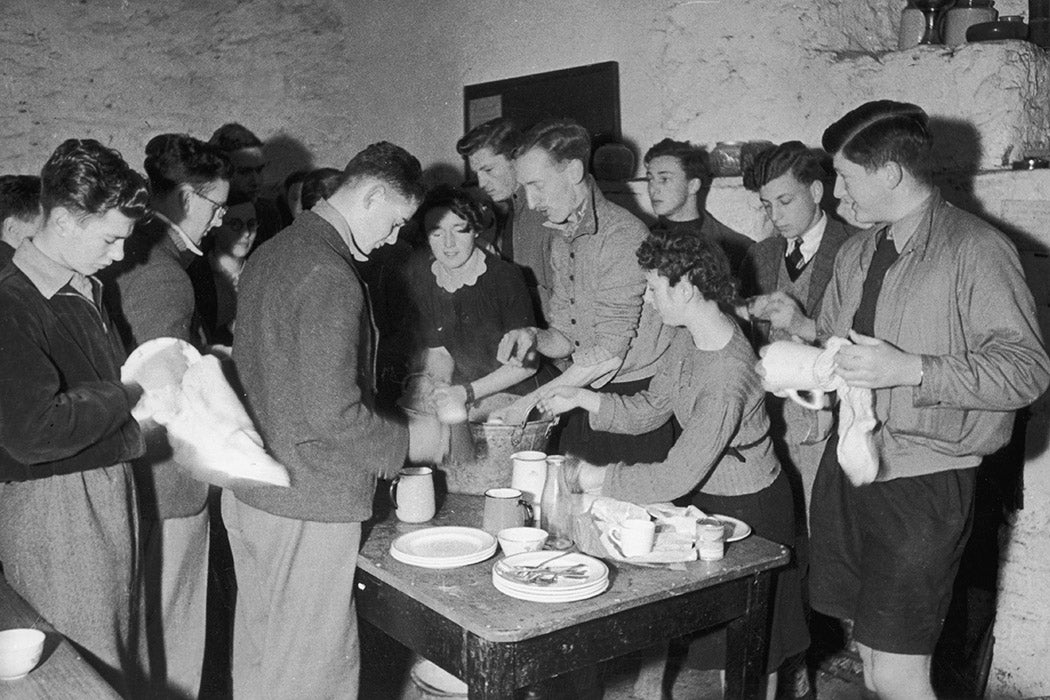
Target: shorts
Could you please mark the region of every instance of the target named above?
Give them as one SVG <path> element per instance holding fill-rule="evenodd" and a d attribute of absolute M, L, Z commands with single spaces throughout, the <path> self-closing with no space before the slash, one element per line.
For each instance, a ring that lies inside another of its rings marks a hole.
<path fill-rule="evenodd" d="M 881 652 L 930 656 L 935 649 L 952 596 L 954 581 L 973 521 L 976 468 L 955 470 L 889 480 L 855 488 L 843 473 L 836 456 L 837 436 L 828 441 L 815 481 L 811 511 L 810 564 L 810 595 L 812 608 L 833 617 L 854 620 L 853 637 L 859 643 Z"/>

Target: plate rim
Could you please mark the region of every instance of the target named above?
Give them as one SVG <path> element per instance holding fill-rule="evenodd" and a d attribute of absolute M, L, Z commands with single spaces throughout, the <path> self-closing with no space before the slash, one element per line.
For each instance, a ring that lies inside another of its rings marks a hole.
<path fill-rule="evenodd" d="M 590 583 L 578 589 L 551 589 L 542 587 L 528 588 L 518 588 L 518 586 L 524 586 L 527 584 L 515 584 L 504 579 L 493 572 L 493 585 L 498 588 L 504 587 L 523 592 L 534 592 L 538 595 L 542 595 L 546 597 L 556 597 L 574 594 L 593 588 L 602 587 L 607 587 L 610 583 L 608 578 L 598 580 Z"/>
<path fill-rule="evenodd" d="M 609 566 L 600 559 L 581 552 L 571 552 L 563 557 L 567 559 L 573 556 L 581 557 L 590 565 L 596 567 L 597 576 L 594 580 L 583 584 L 577 584 L 581 587 L 593 584 L 600 580 L 609 581 Z M 496 569 L 499 564 L 515 558 L 532 558 L 540 554 L 550 555 L 550 551 L 542 550 L 537 552 L 525 552 L 505 557 L 493 563 L 492 568 L 492 573 L 494 577 L 498 576 L 501 580 L 516 584 L 527 585 L 507 578 L 501 574 L 497 573 Z M 558 590 L 569 592 L 573 588 L 562 587 Z M 560 554 L 549 557 L 553 559 L 557 555 L 560 559 Z M 509 565 L 514 566 L 513 562 Z"/>
<path fill-rule="evenodd" d="M 482 529 L 465 526 L 447 526 L 433 526 L 411 531 L 400 535 L 391 542 L 388 552 L 392 558 L 408 565 L 431 569 L 446 569 L 462 567 L 482 562 L 490 558 L 495 554 L 498 544 L 495 537 Z M 434 535 L 437 530 L 452 531 L 468 533 L 477 538 L 480 548 L 474 552 L 450 557 L 439 557 L 423 556 L 409 552 L 402 548 L 404 539 L 423 536 L 419 533 Z"/>
<path fill-rule="evenodd" d="M 401 557 L 391 549 L 390 554 L 392 558 L 405 564 L 411 566 L 428 569 L 449 569 L 458 568 L 484 562 L 493 556 L 496 550 L 488 551 L 482 551 L 468 559 L 462 560 L 445 560 L 439 559 L 412 561 L 401 558 Z"/>
<path fill-rule="evenodd" d="M 405 550 L 399 543 L 403 543 L 407 540 L 413 538 L 417 539 L 421 537 L 439 535 L 441 531 L 452 533 L 453 531 L 471 535 L 477 539 L 479 546 L 478 552 L 483 551 L 492 545 L 497 543 L 496 538 L 482 529 L 465 526 L 431 526 L 402 534 L 391 542 L 391 550 L 397 549 L 398 551 L 411 557 L 418 557 L 426 559 L 438 559 L 459 558 L 473 555 L 458 555 L 454 557 L 434 557 L 419 555 Z"/>
<path fill-rule="evenodd" d="M 741 519 L 729 515 L 712 513 L 708 517 L 720 519 L 734 523 L 734 534 L 725 540 L 728 543 L 739 541 L 746 538 L 752 534 L 753 528 L 746 522 Z M 736 534 L 736 528 L 737 524 L 742 525 L 744 529 L 743 533 L 739 535 Z"/>
<path fill-rule="evenodd" d="M 575 602 L 589 599 L 602 594 L 608 590 L 611 584 L 609 580 L 605 580 L 605 585 L 592 591 L 588 589 L 585 594 L 577 592 L 571 595 L 567 594 L 563 597 L 547 598 L 543 598 L 536 596 L 532 596 L 528 593 L 523 591 L 519 592 L 506 590 L 494 584 L 494 588 L 498 591 L 509 597 L 528 602 L 545 603 L 564 603 Z M 515 594 L 520 592 L 520 596 Z"/>

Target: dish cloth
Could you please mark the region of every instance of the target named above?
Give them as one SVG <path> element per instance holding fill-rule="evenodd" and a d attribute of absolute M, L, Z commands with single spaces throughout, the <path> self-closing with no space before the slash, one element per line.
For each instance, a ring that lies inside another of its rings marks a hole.
<path fill-rule="evenodd" d="M 241 482 L 263 483 L 287 488 L 290 484 L 288 471 L 267 453 L 262 439 L 236 394 L 228 382 L 218 359 L 211 355 L 202 356 L 186 342 L 172 338 L 158 338 L 146 342 L 131 354 L 121 370 L 122 381 L 139 383 L 144 389 L 143 399 L 132 412 L 133 417 L 148 430 L 156 430 L 155 423 L 165 429 L 175 463 L 196 480 L 222 487 Z"/>
<path fill-rule="evenodd" d="M 853 486 L 860 486 L 874 482 L 878 474 L 878 457 L 874 442 L 873 433 L 876 423 L 872 390 L 867 388 L 849 387 L 842 378 L 834 373 L 834 358 L 841 347 L 852 344 L 850 340 L 836 336 L 829 339 L 824 352 L 816 358 L 813 375 L 821 382 L 819 388 L 825 392 L 836 391 L 839 399 L 837 456 L 841 467 Z"/>

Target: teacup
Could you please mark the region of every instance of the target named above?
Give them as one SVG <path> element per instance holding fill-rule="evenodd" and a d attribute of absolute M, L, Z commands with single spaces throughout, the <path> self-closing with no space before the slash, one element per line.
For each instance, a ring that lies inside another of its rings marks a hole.
<path fill-rule="evenodd" d="M 824 392 L 820 389 L 821 383 L 815 373 L 816 360 L 824 351 L 820 348 L 790 341 L 776 341 L 761 349 L 760 354 L 762 358 L 756 368 L 762 379 L 763 389 L 781 397 L 786 396 L 805 408 L 818 410 L 824 407 Z M 812 399 L 806 400 L 799 395 L 799 391 L 812 393 Z"/>
<path fill-rule="evenodd" d="M 654 521 L 638 518 L 631 518 L 623 521 L 621 525 L 612 527 L 609 532 L 609 537 L 618 546 L 625 556 L 630 557 L 648 554 L 652 551 L 655 543 L 656 527 Z"/>
<path fill-rule="evenodd" d="M 15 680 L 28 674 L 37 664 L 41 657 L 46 637 L 45 633 L 37 629 L 19 628 L 0 631 L 0 680 Z"/>

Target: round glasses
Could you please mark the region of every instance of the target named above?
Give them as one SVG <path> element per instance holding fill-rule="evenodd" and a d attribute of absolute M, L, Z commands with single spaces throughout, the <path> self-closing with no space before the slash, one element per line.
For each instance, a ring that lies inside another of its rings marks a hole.
<path fill-rule="evenodd" d="M 243 220 L 236 218 L 232 218 L 228 219 L 224 219 L 222 223 L 223 227 L 228 229 L 234 233 L 242 233 L 245 229 L 252 230 L 257 229 L 258 225 L 257 219 L 253 218 L 247 220 Z"/>
<path fill-rule="evenodd" d="M 213 212 L 213 217 L 217 214 L 221 219 L 228 212 L 228 208 L 224 204 L 217 202 L 209 197 L 195 190 L 190 190 L 194 194 L 212 205 L 214 209 Z"/>

